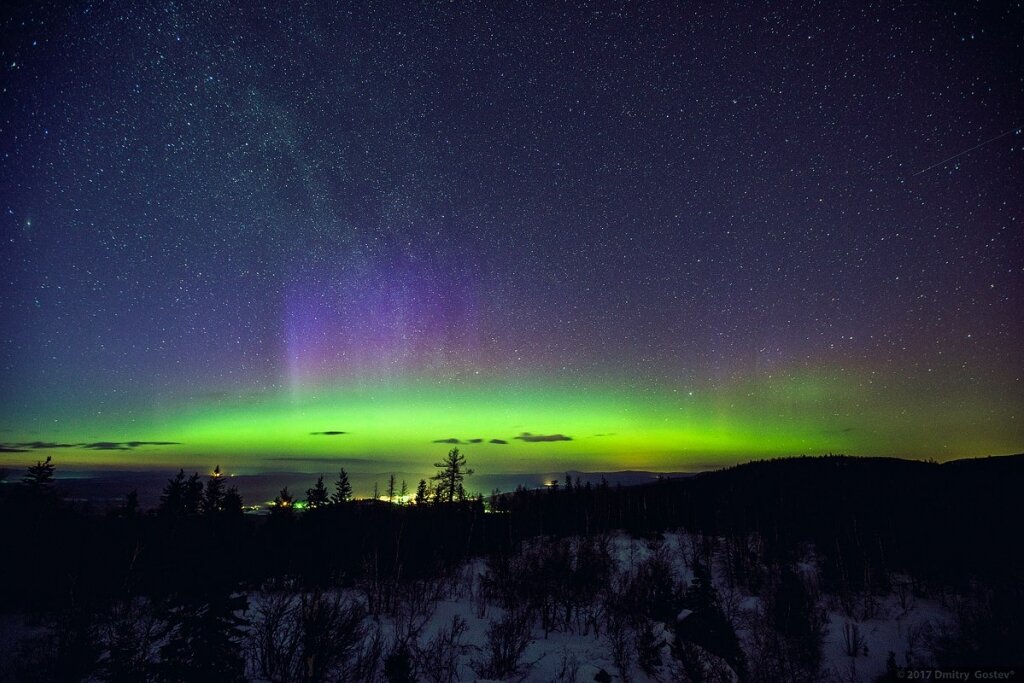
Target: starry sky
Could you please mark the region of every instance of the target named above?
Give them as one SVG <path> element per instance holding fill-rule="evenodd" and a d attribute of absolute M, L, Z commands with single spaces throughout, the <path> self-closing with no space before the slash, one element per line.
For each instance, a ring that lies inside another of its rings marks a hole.
<path fill-rule="evenodd" d="M 716 3 L 371 3 L 79 2 L 21 4 L 3 9 L 0 103 L 0 458 L 13 465 L 49 455 L 67 466 L 132 468 L 219 464 L 232 471 L 307 467 L 423 470 L 456 443 L 479 471 L 694 470 L 762 457 L 827 452 L 943 459 L 1024 451 L 1024 232 L 1022 4 Z"/>

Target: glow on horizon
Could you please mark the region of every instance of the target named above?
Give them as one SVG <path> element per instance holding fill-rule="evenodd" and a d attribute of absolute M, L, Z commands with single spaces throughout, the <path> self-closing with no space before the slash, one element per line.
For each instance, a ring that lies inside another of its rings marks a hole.
<path fill-rule="evenodd" d="M 140 446 L 124 450 L 69 448 L 8 453 L 7 463 L 15 466 L 47 453 L 66 466 L 149 468 L 204 466 L 214 461 L 231 471 L 289 470 L 313 461 L 328 470 L 339 464 L 357 472 L 395 467 L 424 472 L 457 439 L 479 473 L 524 473 L 566 470 L 612 470 L 693 471 L 755 458 L 832 452 L 865 455 L 947 458 L 1015 452 L 1024 440 L 1013 414 L 1013 403 L 973 398 L 970 411 L 909 386 L 877 389 L 824 372 L 794 373 L 687 387 L 621 385 L 610 381 L 559 385 L 555 381 L 505 382 L 490 380 L 447 382 L 424 379 L 289 389 L 260 396 L 186 401 L 130 418 L 68 416 L 24 432 L 8 428 L 8 444 L 41 440 L 80 443 L 100 438 L 111 441 L 170 441 L 178 445 Z M 328 431 L 346 432 L 335 435 L 313 434 Z M 1000 433 L 993 425 L 1011 425 Z"/>

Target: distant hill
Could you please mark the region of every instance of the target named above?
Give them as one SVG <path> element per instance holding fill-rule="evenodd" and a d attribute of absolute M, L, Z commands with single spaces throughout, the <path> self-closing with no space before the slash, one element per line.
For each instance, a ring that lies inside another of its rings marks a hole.
<path fill-rule="evenodd" d="M 636 533 L 656 533 L 680 527 L 712 536 L 748 537 L 765 546 L 768 553 L 787 554 L 810 543 L 836 567 L 854 568 L 848 576 L 826 577 L 836 585 L 882 584 L 891 572 L 905 572 L 942 582 L 964 582 L 976 577 L 1013 580 L 1024 575 L 1024 551 L 1018 539 L 1024 536 L 1024 515 L 1020 514 L 1019 496 L 1024 487 L 1024 455 L 957 460 L 943 464 L 894 458 L 834 456 L 785 458 L 756 461 L 686 477 L 660 479 L 634 486 L 592 485 L 561 492 L 523 492 L 504 497 L 501 505 L 513 513 L 518 535 L 590 533 L 595 530 L 623 529 Z"/>
<path fill-rule="evenodd" d="M 1020 495 L 1024 488 L 1024 455 L 1015 455 L 955 460 L 943 463 L 886 458 L 836 456 L 791 458 L 756 461 L 683 479 L 649 485 L 672 489 L 671 499 L 682 508 L 679 519 L 688 525 L 717 533 L 756 532 L 781 544 L 802 540 L 812 541 L 825 552 L 856 552 L 880 566 L 909 567 L 924 574 L 965 577 L 977 574 L 1023 575 L 1024 557 L 1019 539 L 1024 536 L 1024 515 L 1020 515 Z"/>

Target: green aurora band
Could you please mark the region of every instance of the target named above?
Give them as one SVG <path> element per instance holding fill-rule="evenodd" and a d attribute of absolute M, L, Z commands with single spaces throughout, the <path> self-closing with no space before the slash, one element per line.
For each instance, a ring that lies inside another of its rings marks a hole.
<path fill-rule="evenodd" d="M 586 471 L 641 469 L 657 471 L 694 471 L 757 458 L 806 454 L 838 453 L 944 459 L 1016 452 L 1024 441 L 1013 395 L 993 398 L 989 390 L 950 403 L 939 390 L 921 381 L 855 381 L 846 371 L 773 374 L 683 387 L 643 386 L 612 382 L 497 381 L 382 380 L 302 388 L 245 396 L 182 400 L 132 414 L 44 416 L 25 431 L 25 421 L 5 426 L 8 445 L 39 440 L 76 444 L 91 442 L 168 441 L 176 444 L 101 451 L 77 446 L 57 449 L 35 448 L 5 455 L 7 466 L 18 466 L 50 453 L 64 466 L 125 469 L 203 467 L 215 462 L 234 472 L 278 471 L 331 470 L 339 463 L 355 471 L 380 471 L 394 466 L 428 474 L 433 461 L 457 440 L 479 473 L 525 473 L 576 469 Z"/>

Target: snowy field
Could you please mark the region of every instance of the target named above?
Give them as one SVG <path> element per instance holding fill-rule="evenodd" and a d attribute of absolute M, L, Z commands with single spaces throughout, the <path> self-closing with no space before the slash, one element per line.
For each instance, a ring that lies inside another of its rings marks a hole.
<path fill-rule="evenodd" d="M 534 618 L 515 673 L 492 678 L 486 676 L 486 665 L 490 649 L 488 629 L 508 612 L 491 599 L 486 588 L 487 562 L 476 559 L 447 580 L 439 582 L 410 601 L 366 619 L 370 632 L 377 631 L 385 653 L 393 643 L 410 638 L 423 651 L 446 650 L 439 658 L 446 663 L 429 670 L 423 660 L 415 675 L 423 680 L 586 681 L 601 680 L 603 671 L 612 680 L 649 681 L 688 680 L 672 653 L 673 623 L 655 623 L 654 635 L 659 645 L 660 663 L 645 670 L 635 655 L 616 662 L 614 638 L 599 600 L 569 627 L 562 625 L 545 629 L 541 619 Z M 872 681 L 885 672 L 890 651 L 899 666 L 929 661 L 921 639 L 924 632 L 951 619 L 951 612 L 935 602 L 901 592 L 897 595 L 859 599 L 849 612 L 835 596 L 820 595 L 818 603 L 824 614 L 821 679 L 833 681 Z M 692 564 L 694 537 L 672 532 L 656 540 L 638 539 L 619 534 L 607 538 L 618 576 L 629 576 L 656 555 L 667 560 L 673 584 L 687 587 L 693 579 Z M 757 655 L 756 632 L 763 598 L 736 589 L 716 564 L 712 577 L 724 611 L 733 625 L 748 659 Z M 730 680 L 734 674 L 722 660 L 704 652 L 713 680 Z M 251 595 L 249 617 L 258 613 L 264 597 Z M 558 543 L 573 547 L 579 539 L 536 540 L 535 545 Z M 807 582 L 814 582 L 813 561 L 800 565 Z M 366 602 L 366 590 L 352 590 L 344 597 Z M 676 620 L 689 618 L 688 609 L 675 615 Z M 591 616 L 595 623 L 588 629 L 586 622 Z"/>
<path fill-rule="evenodd" d="M 757 679 L 759 671 L 772 671 L 772 650 L 785 640 L 766 635 L 770 597 L 741 588 L 724 567 L 720 543 L 677 532 L 640 540 L 621 534 L 588 539 L 534 539 L 510 565 L 476 559 L 440 580 L 364 582 L 342 592 L 304 593 L 286 587 L 250 592 L 240 637 L 251 681 L 293 681 L 310 667 L 322 666 L 325 677 L 311 680 L 540 681 L 691 681 L 695 665 L 707 681 L 739 680 L 736 670 L 722 657 L 697 644 L 683 649 L 676 641 L 680 623 L 699 618 L 687 607 L 669 614 L 662 609 L 683 595 L 683 602 L 696 600 L 694 559 L 703 556 L 714 590 L 704 589 L 734 631 L 749 677 Z M 894 593 L 887 596 L 833 596 L 815 590 L 817 568 L 811 555 L 796 566 L 821 623 L 819 681 L 874 681 L 885 672 L 891 652 L 897 666 L 928 665 L 927 634 L 951 620 L 952 610 L 915 594 L 896 576 Z M 110 623 L 126 626 L 140 657 L 155 661 L 166 636 L 160 634 L 159 621 L 142 602 Z M 0 659 L 8 681 L 26 640 L 46 635 L 48 624 L 8 615 L 0 619 Z M 573 572 L 582 572 L 587 556 L 599 578 L 573 595 L 553 593 L 548 589 L 559 581 L 544 574 L 552 552 L 570 561 Z M 661 586 L 662 593 L 637 591 L 637 586 Z M 100 627 L 101 639 L 116 630 L 109 625 Z M 629 603 L 628 595 L 647 596 Z M 587 586 L 604 586 L 587 593 Z"/>

